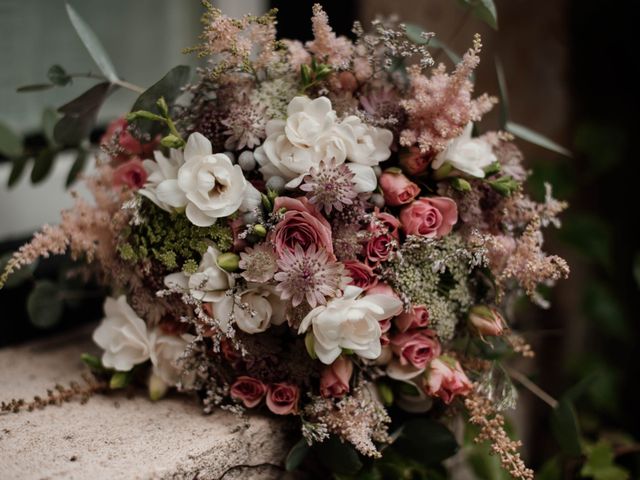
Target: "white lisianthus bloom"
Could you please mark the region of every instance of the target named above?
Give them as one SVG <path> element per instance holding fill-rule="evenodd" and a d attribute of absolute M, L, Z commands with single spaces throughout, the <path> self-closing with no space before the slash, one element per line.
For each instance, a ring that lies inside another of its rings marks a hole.
<path fill-rule="evenodd" d="M 332 299 L 327 304 L 315 308 L 304 318 L 299 328 L 299 333 L 305 333 L 311 326 L 314 342 L 314 350 L 320 360 L 327 365 L 332 363 L 341 353 L 343 349 L 350 349 L 356 354 L 367 359 L 376 359 L 381 353 L 381 345 L 380 341 L 381 331 L 379 322 L 397 315 L 402 311 L 403 305 L 401 301 L 393 296 L 381 294 L 373 294 L 360 297 L 363 289 L 353 286 L 347 286 L 342 297 Z"/>
<path fill-rule="evenodd" d="M 163 334 L 159 329 L 155 329 L 150 335 L 149 342 L 151 346 L 150 357 L 153 367 L 153 374 L 160 378 L 166 384 L 170 386 L 175 386 L 180 379 L 181 369 L 177 362 L 180 356 L 184 353 L 191 336 L 187 335 L 182 337 Z"/>
<path fill-rule="evenodd" d="M 221 254 L 214 246 L 209 246 L 207 250 L 204 254 L 196 272 L 192 274 L 188 274 L 183 272 L 178 272 L 167 275 L 164 280 L 165 285 L 169 288 L 177 288 L 189 292 L 192 297 L 203 302 L 220 302 L 225 296 L 225 292 L 235 284 L 233 277 L 227 272 L 218 266 L 217 259 Z"/>
<path fill-rule="evenodd" d="M 147 173 L 147 180 L 144 187 L 137 192 L 149 199 L 165 211 L 171 211 L 173 207 L 158 198 L 157 192 L 159 185 L 163 184 L 166 180 L 173 180 L 177 179 L 179 167 L 184 163 L 183 153 L 179 150 L 171 149 L 169 158 L 165 157 L 160 151 L 153 151 L 155 161 L 148 159 L 143 160 L 143 166 Z"/>
<path fill-rule="evenodd" d="M 93 341 L 104 350 L 102 357 L 102 363 L 105 367 L 114 369 L 118 371 L 130 371 L 135 365 L 145 362 L 150 358 L 151 352 L 146 324 L 134 311 L 127 302 L 126 297 L 122 295 L 116 299 L 107 296 L 104 307 L 105 316 L 93 334 Z"/>
<path fill-rule="evenodd" d="M 147 182 L 141 192 L 145 196 L 166 210 L 174 209 L 185 210 L 186 216 L 194 225 L 205 227 L 213 225 L 217 218 L 227 217 L 239 209 L 249 210 L 256 207 L 260 200 L 260 194 L 245 178 L 240 166 L 232 164 L 228 156 L 221 153 L 213 154 L 211 142 L 201 134 L 196 132 L 189 136 L 181 160 L 179 154 L 172 154 L 173 161 L 169 161 L 160 154 L 156 155 L 158 166 L 153 166 L 147 162 L 144 166 L 151 175 L 156 174 L 151 182 Z M 179 168 L 175 169 L 176 163 L 180 163 Z"/>
<path fill-rule="evenodd" d="M 450 141 L 446 149 L 437 155 L 431 165 L 433 169 L 439 169 L 443 164 L 448 164 L 460 171 L 478 178 L 484 178 L 485 174 L 483 169 L 498 160 L 493 151 L 491 146 L 481 138 L 471 138 L 473 124 L 470 122 L 465 128 L 462 135 Z"/>
<path fill-rule="evenodd" d="M 223 323 L 232 316 L 238 328 L 246 333 L 254 334 L 266 331 L 272 325 L 281 325 L 285 320 L 286 304 L 275 291 L 273 287 L 265 285 L 254 285 L 240 294 L 240 306 L 232 297 L 228 297 L 213 306 L 214 316 Z"/>
<path fill-rule="evenodd" d="M 391 131 L 366 125 L 358 117 L 350 116 L 339 122 L 329 99 L 323 96 L 312 100 L 305 96 L 297 96 L 288 104 L 286 120 L 270 120 L 266 126 L 267 137 L 261 147 L 257 148 L 253 154 L 260 165 L 260 171 L 267 180 L 273 176 L 279 176 L 288 181 L 287 188 L 296 188 L 312 168 L 318 168 L 322 161 L 335 160 L 336 165 L 350 161 L 349 166 L 359 164 L 359 168 L 353 169 L 355 174 L 354 181 L 359 189 L 368 188 L 361 191 L 374 191 L 376 183 L 371 186 L 371 179 L 375 177 L 371 168 L 390 156 L 390 147 L 393 137 Z"/>

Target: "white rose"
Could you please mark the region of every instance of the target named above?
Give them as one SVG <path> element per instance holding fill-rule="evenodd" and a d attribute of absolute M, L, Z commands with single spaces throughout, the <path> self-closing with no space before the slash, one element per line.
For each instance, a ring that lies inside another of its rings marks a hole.
<path fill-rule="evenodd" d="M 456 169 L 475 177 L 484 178 L 485 174 L 483 169 L 488 166 L 497 161 L 497 156 L 493 153 L 491 145 L 480 138 L 471 138 L 473 124 L 470 122 L 465 128 L 462 135 L 450 141 L 446 149 L 438 154 L 432 163 L 432 168 L 437 169 L 445 164 L 449 164 Z"/>
<path fill-rule="evenodd" d="M 390 156 L 390 146 L 393 136 L 390 131 L 365 125 L 358 117 L 350 116 L 340 123 L 328 97 L 320 97 L 313 100 L 303 96 L 292 99 L 287 108 L 287 120 L 272 120 L 267 123 L 266 130 L 267 137 L 262 145 L 254 153 L 262 174 L 267 179 L 273 176 L 279 176 L 288 181 L 287 188 L 296 188 L 313 167 L 317 168 L 321 162 L 334 159 L 337 165 L 349 160 L 354 162 L 347 165 L 360 164 L 359 168 L 353 169 L 355 174 L 355 182 L 359 191 L 374 191 L 376 183 L 371 186 L 371 179 L 375 177 L 371 168 Z"/>
<path fill-rule="evenodd" d="M 299 333 L 304 333 L 311 327 L 314 340 L 314 350 L 320 360 L 326 364 L 331 364 L 341 353 L 342 349 L 351 349 L 355 354 L 368 359 L 376 359 L 381 353 L 381 346 L 380 342 L 381 330 L 379 322 L 401 313 L 403 307 L 402 302 L 393 296 L 381 294 L 373 294 L 358 298 L 363 289 L 353 286 L 349 286 L 345 288 L 343 297 L 331 299 L 326 305 L 315 307 L 303 320 L 299 329 Z"/>
<path fill-rule="evenodd" d="M 179 358 L 184 352 L 191 337 L 187 335 L 181 337 L 164 334 L 157 329 L 151 332 L 149 344 L 151 345 L 150 359 L 153 365 L 153 373 L 168 385 L 175 386 L 180 379 L 181 373 L 181 369 L 177 362 Z"/>
<path fill-rule="evenodd" d="M 217 259 L 220 253 L 215 247 L 210 246 L 204 254 L 196 272 L 192 274 L 188 274 L 183 272 L 177 272 L 166 276 L 164 280 L 165 285 L 169 288 L 177 288 L 185 291 L 189 291 L 192 297 L 203 302 L 217 302 L 221 300 L 225 297 L 225 292 L 234 285 L 233 277 L 227 272 L 218 266 Z"/>
<path fill-rule="evenodd" d="M 144 321 L 140 319 L 127 302 L 126 298 L 123 294 L 117 300 L 111 297 L 106 298 L 104 306 L 105 316 L 93 334 L 93 341 L 104 350 L 102 357 L 102 364 L 106 367 L 121 371 L 129 371 L 136 365 L 147 361 L 151 354 L 146 325 Z"/>
<path fill-rule="evenodd" d="M 137 192 L 146 197 L 165 211 L 172 211 L 172 207 L 159 199 L 156 193 L 158 186 L 166 180 L 176 179 L 178 175 L 178 170 L 184 162 L 182 151 L 171 149 L 169 158 L 165 157 L 160 151 L 153 151 L 154 155 L 155 161 L 148 159 L 143 160 L 143 165 L 147 173 L 147 180 L 144 187 Z"/>
<path fill-rule="evenodd" d="M 282 301 L 273 288 L 269 286 L 256 285 L 249 288 L 240 294 L 240 300 L 242 306 L 235 303 L 233 297 L 228 297 L 214 306 L 214 313 L 219 322 L 225 324 L 232 314 L 238 328 L 246 333 L 253 334 L 266 331 L 272 325 L 280 325 L 285 321 L 286 303 Z"/>
<path fill-rule="evenodd" d="M 196 132 L 189 136 L 182 157 L 182 163 L 176 173 L 174 168 L 160 168 L 163 180 L 146 183 L 142 193 L 163 208 L 167 206 L 176 209 L 186 208 L 185 212 L 188 219 L 195 225 L 203 227 L 211 226 L 218 218 L 227 217 L 242 207 L 253 208 L 260 196 L 256 189 L 246 180 L 240 167 L 232 164 L 229 158 L 221 153 L 213 155 L 211 142 L 201 134 Z M 156 159 L 163 158 L 160 154 Z"/>

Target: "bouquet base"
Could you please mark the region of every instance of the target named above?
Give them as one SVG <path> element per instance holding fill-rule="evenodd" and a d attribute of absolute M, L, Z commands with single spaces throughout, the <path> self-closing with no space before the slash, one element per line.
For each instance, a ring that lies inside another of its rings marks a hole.
<path fill-rule="evenodd" d="M 290 447 L 287 438 L 286 420 L 264 416 L 247 416 L 240 418 L 226 411 L 216 410 L 211 416 L 204 416 L 197 403 L 179 395 L 153 403 L 140 393 L 129 399 L 125 392 L 93 395 L 85 405 L 77 401 L 19 414 L 4 414 L 0 416 L 0 449 L 3 453 L 2 477 L 26 479 L 147 478 L 182 478 L 217 479 L 224 475 L 225 480 L 236 478 L 261 479 L 279 478 L 283 473 L 276 466 L 281 465 Z M 0 350 L 0 399 L 23 398 L 28 402 L 36 395 L 44 396 L 55 384 L 67 385 L 72 381 L 78 381 L 86 368 L 80 361 L 80 354 L 95 350 L 90 339 L 90 329 L 17 347 Z"/>

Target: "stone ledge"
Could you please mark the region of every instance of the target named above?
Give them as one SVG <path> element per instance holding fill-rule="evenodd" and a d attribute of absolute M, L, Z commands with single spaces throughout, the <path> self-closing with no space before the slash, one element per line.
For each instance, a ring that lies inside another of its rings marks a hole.
<path fill-rule="evenodd" d="M 0 478 L 13 479 L 163 479 L 167 478 L 202 479 L 263 479 L 282 478 L 282 471 L 275 467 L 243 468 L 242 465 L 276 464 L 282 465 L 289 446 L 286 433 L 289 425 L 285 420 L 256 416 L 238 417 L 222 410 L 208 416 L 203 415 L 196 401 L 178 395 L 153 403 L 141 392 L 129 399 L 125 394 L 94 395 L 85 406 L 75 402 L 34 411 L 0 415 Z M 63 384 L 79 379 L 84 367 L 79 359 L 80 353 L 95 350 L 89 339 L 89 330 L 48 340 L 0 350 L 0 399 L 23 398 L 27 400 L 36 395 L 42 395 L 57 382 Z"/>

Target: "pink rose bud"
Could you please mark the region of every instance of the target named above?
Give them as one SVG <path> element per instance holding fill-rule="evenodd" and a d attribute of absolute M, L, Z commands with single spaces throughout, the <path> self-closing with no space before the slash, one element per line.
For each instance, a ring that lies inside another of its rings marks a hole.
<path fill-rule="evenodd" d="M 457 395 L 464 396 L 468 395 L 472 389 L 472 384 L 462 369 L 458 361 L 448 356 L 442 356 L 431 361 L 426 373 L 426 378 L 425 391 L 428 395 L 441 398 L 446 404 L 450 404 Z"/>
<path fill-rule="evenodd" d="M 471 325 L 481 336 L 499 336 L 503 334 L 506 324 L 503 318 L 496 309 L 483 305 L 478 305 L 471 308 L 469 314 L 468 318 Z"/>
<path fill-rule="evenodd" d="M 286 383 L 278 383 L 268 386 L 266 401 L 267 406 L 272 413 L 279 415 L 293 414 L 297 412 L 299 397 L 299 390 L 297 386 Z"/>
<path fill-rule="evenodd" d="M 267 388 L 260 380 L 247 376 L 239 376 L 231 387 L 230 392 L 231 397 L 242 402 L 246 408 L 255 408 L 261 401 L 267 392 Z"/>
<path fill-rule="evenodd" d="M 404 171 L 411 175 L 418 175 L 425 172 L 430 162 L 429 158 L 421 153 L 420 149 L 417 147 L 410 147 L 408 151 L 401 153 L 399 162 Z"/>
<path fill-rule="evenodd" d="M 353 92 L 358 88 L 358 84 L 357 80 L 354 74 L 348 71 L 343 71 L 338 73 L 337 77 L 341 90 L 348 92 Z"/>
<path fill-rule="evenodd" d="M 420 192 L 418 185 L 410 181 L 405 175 L 398 171 L 387 170 L 379 177 L 379 185 L 383 192 L 386 205 L 395 206 L 404 205 L 411 202 Z"/>
<path fill-rule="evenodd" d="M 349 277 L 353 280 L 349 283 L 366 291 L 378 284 L 378 278 L 371 267 L 361 262 L 353 260 L 343 262 L 349 273 Z"/>
<path fill-rule="evenodd" d="M 126 186 L 132 189 L 136 190 L 144 186 L 148 176 L 141 160 L 137 157 L 135 157 L 118 166 L 113 172 L 113 182 L 114 186 Z"/>
<path fill-rule="evenodd" d="M 400 220 L 407 234 L 412 235 L 424 236 L 430 238 L 438 238 L 448 234 L 456 223 L 458 218 L 457 205 L 452 199 L 445 197 L 423 197 L 403 208 L 400 214 Z"/>
<path fill-rule="evenodd" d="M 394 318 L 394 323 L 400 332 L 405 332 L 412 329 L 428 327 L 429 321 L 429 314 L 425 306 L 421 305 L 412 307 L 408 312 L 404 312 Z"/>
<path fill-rule="evenodd" d="M 349 383 L 353 372 L 353 363 L 347 357 L 340 356 L 330 365 L 324 368 L 321 374 L 320 387 L 321 395 L 326 398 L 340 398 L 350 391 Z"/>
<path fill-rule="evenodd" d="M 416 368 L 424 370 L 431 360 L 439 356 L 441 351 L 441 347 L 433 332 L 428 330 L 417 331 L 398 334 L 391 339 L 391 343 L 393 351 L 398 357 L 401 365 L 411 365 Z"/>

